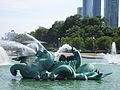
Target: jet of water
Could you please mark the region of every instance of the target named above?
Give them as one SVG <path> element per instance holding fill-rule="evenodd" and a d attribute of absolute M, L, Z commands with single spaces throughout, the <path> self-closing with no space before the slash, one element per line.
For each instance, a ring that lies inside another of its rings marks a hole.
<path fill-rule="evenodd" d="M 3 49 L 5 48 L 0 47 L 0 65 L 6 65 L 11 64 L 11 63 L 7 54 L 5 50 Z"/>
<path fill-rule="evenodd" d="M 107 63 L 112 63 L 112 64 L 116 63 L 120 63 L 120 57 L 116 52 L 116 45 L 114 41 L 112 44 L 111 51 L 111 53 L 110 54 L 106 54 L 104 57 L 104 59 L 105 59 L 109 62 Z"/>
<path fill-rule="evenodd" d="M 22 44 L 14 41 L 10 41 L 0 40 L 0 46 L 4 48 L 5 50 L 9 50 L 16 51 L 16 53 L 20 56 L 24 56 L 35 55 L 36 53 L 33 49 Z"/>
<path fill-rule="evenodd" d="M 38 44 L 39 48 L 39 50 L 43 51 L 44 50 L 48 51 L 46 49 L 37 39 L 30 35 L 26 33 L 26 37 L 27 36 L 32 39 Z"/>
<path fill-rule="evenodd" d="M 116 54 L 116 46 L 115 42 L 112 43 L 111 54 Z"/>
<path fill-rule="evenodd" d="M 70 52 L 72 48 L 69 44 L 64 44 L 64 45 L 60 47 L 58 51 L 54 53 L 56 54 L 54 54 L 55 56 L 55 60 L 58 60 L 61 54 L 59 53 L 70 53 Z"/>

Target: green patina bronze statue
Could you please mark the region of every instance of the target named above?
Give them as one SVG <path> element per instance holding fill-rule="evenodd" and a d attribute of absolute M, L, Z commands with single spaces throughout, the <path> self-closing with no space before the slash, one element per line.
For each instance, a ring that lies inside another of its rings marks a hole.
<path fill-rule="evenodd" d="M 36 55 L 34 55 L 38 58 L 36 59 L 32 62 L 27 61 L 27 58 L 30 56 L 23 56 L 16 58 L 13 59 L 21 62 L 18 64 L 14 64 L 10 69 L 11 74 L 15 76 L 17 75 L 17 71 L 19 70 L 23 78 L 27 78 L 39 80 L 49 80 L 64 79 L 68 79 L 85 80 L 99 80 L 104 77 L 111 74 L 111 73 L 104 74 L 99 72 L 96 68 L 96 71 L 94 67 L 92 64 L 81 64 L 81 57 L 80 53 L 76 48 L 69 46 L 71 48 L 63 48 L 67 50 L 65 50 L 58 53 L 56 54 L 59 54 L 59 58 L 56 59 L 54 54 L 48 51 L 39 44 L 40 49 L 38 50 L 37 51 Z M 67 52 L 67 56 L 65 53 Z M 69 51 L 69 54 L 68 52 L 66 51 Z"/>

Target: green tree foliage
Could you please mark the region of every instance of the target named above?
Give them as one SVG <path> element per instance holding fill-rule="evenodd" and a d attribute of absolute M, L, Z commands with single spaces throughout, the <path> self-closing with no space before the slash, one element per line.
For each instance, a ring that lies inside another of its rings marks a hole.
<path fill-rule="evenodd" d="M 111 47 L 112 42 L 112 38 L 108 36 L 104 36 L 99 38 L 95 41 L 97 41 L 96 46 L 97 44 L 97 49 L 100 50 L 104 50 L 112 48 Z"/>
<path fill-rule="evenodd" d="M 93 37 L 87 37 L 85 40 L 85 48 L 88 50 L 93 50 L 96 46 L 95 47 L 96 43 L 96 39 Z"/>
<path fill-rule="evenodd" d="M 59 32 L 58 32 L 60 36 L 60 37 L 64 37 L 66 33 L 66 29 L 67 31 L 68 29 L 73 27 L 74 26 L 81 26 L 81 22 L 80 15 L 76 14 L 78 15 L 71 16 L 66 19 L 63 26 Z"/>
<path fill-rule="evenodd" d="M 62 37 L 61 40 L 61 44 L 68 44 L 72 46 L 72 40 L 71 39 L 73 38 L 67 37 Z"/>
<path fill-rule="evenodd" d="M 47 37 L 48 29 L 47 29 L 43 27 L 39 27 L 36 31 L 35 29 L 35 32 L 31 32 L 30 34 L 32 35 L 37 39 L 42 41 L 46 41 L 46 38 L 44 37 Z"/>
<path fill-rule="evenodd" d="M 58 33 L 61 29 L 64 24 L 64 21 L 56 21 L 49 30 L 47 34 L 47 39 L 48 43 L 52 44 L 51 43 L 57 44 L 58 43 L 59 33 Z"/>
<path fill-rule="evenodd" d="M 89 50 L 93 50 L 93 46 L 96 50 L 101 50 L 110 49 L 111 47 L 112 42 L 115 41 L 117 45 L 117 46 L 120 50 L 120 28 L 114 28 L 106 26 L 104 26 L 104 22 L 108 21 L 104 18 L 99 17 L 101 16 L 92 17 L 88 17 L 83 19 L 80 19 L 80 15 L 72 15 L 74 16 L 70 16 L 64 21 L 56 21 L 52 26 L 50 29 L 40 28 L 39 28 L 36 30 L 29 33 L 39 40 L 41 40 L 46 41 L 49 46 L 53 47 L 57 47 L 59 42 L 58 38 L 60 38 L 61 42 L 61 44 L 63 44 L 67 43 L 71 45 L 71 46 L 75 46 L 77 49 L 81 49 L 84 50 L 84 49 Z M 95 38 L 93 42 L 93 37 Z M 93 45 L 94 42 L 94 47 Z"/>
<path fill-rule="evenodd" d="M 31 40 L 29 37 L 24 34 L 19 34 L 14 38 L 13 42 L 14 41 L 21 43 L 25 43 L 23 42 Z"/>
<path fill-rule="evenodd" d="M 106 19 L 99 17 L 101 16 L 96 16 L 98 17 L 86 17 L 86 18 L 82 20 L 82 27 L 89 26 L 95 26 L 93 25 L 101 26 L 102 24 L 105 20 Z"/>
<path fill-rule="evenodd" d="M 81 22 L 80 15 L 76 14 L 78 15 L 71 16 L 66 19 L 64 24 L 63 29 L 66 30 L 73 27 L 74 26 L 81 26 Z"/>
<path fill-rule="evenodd" d="M 62 45 L 63 44 L 67 44 L 66 43 L 72 46 L 77 48 L 78 49 L 84 49 L 85 45 L 84 47 L 84 41 L 82 37 L 63 37 L 61 40 Z"/>
<path fill-rule="evenodd" d="M 83 50 L 85 46 L 84 43 L 84 41 L 82 37 L 76 37 L 72 39 L 72 46 L 77 48 L 78 49 L 82 49 Z"/>
<path fill-rule="evenodd" d="M 75 36 L 74 37 L 82 36 L 80 37 L 84 36 L 84 30 L 83 30 L 78 26 L 73 26 L 73 27 L 68 29 L 67 31 L 66 29 L 66 36 L 70 37 L 73 36 L 71 37 Z"/>

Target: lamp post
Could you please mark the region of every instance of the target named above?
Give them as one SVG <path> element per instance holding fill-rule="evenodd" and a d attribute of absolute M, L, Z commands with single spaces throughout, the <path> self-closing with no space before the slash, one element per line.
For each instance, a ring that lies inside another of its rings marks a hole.
<path fill-rule="evenodd" d="M 61 45 L 61 41 L 59 37 L 58 40 L 58 49 Z"/>
<path fill-rule="evenodd" d="M 93 35 L 93 52 L 95 52 L 95 37 Z"/>

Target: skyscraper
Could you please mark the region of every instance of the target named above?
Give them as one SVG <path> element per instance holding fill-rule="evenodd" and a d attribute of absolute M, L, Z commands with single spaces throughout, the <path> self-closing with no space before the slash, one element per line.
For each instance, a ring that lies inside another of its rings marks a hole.
<path fill-rule="evenodd" d="M 101 0 L 93 0 L 93 16 L 101 16 Z"/>
<path fill-rule="evenodd" d="M 93 4 L 93 2 L 92 4 L 93 0 L 83 0 L 83 17 L 88 17 L 93 16 L 92 10 L 93 6 L 92 8 Z"/>
<path fill-rule="evenodd" d="M 107 26 L 118 27 L 118 19 L 119 5 L 119 0 L 104 0 L 104 16 L 107 20 L 105 24 Z"/>
<path fill-rule="evenodd" d="M 78 7 L 77 10 L 77 14 L 79 14 L 82 20 L 83 16 L 83 8 L 82 7 Z"/>
<path fill-rule="evenodd" d="M 83 0 L 83 17 L 87 17 L 96 16 L 101 16 L 101 0 Z"/>

